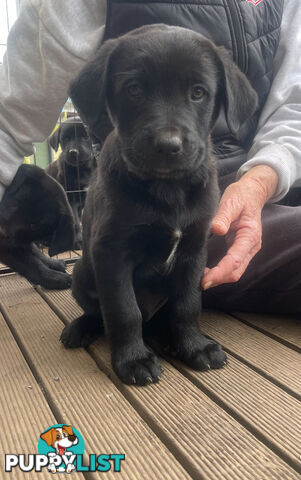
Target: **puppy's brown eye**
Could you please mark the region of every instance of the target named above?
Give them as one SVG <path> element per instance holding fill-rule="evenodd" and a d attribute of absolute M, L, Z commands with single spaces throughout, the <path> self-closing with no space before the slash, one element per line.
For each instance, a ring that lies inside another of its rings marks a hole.
<path fill-rule="evenodd" d="M 205 93 L 205 89 L 200 85 L 194 85 L 191 90 L 191 99 L 195 101 L 200 100 L 204 97 Z"/>
<path fill-rule="evenodd" d="M 128 94 L 132 97 L 137 97 L 141 95 L 142 94 L 142 90 L 141 86 L 137 83 L 133 83 L 129 85 L 128 84 L 127 90 Z"/>

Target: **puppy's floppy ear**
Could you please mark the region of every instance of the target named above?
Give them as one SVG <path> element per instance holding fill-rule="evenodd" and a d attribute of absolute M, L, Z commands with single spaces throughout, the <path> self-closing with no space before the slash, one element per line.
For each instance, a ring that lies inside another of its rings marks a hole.
<path fill-rule="evenodd" d="M 24 180 L 26 177 L 26 172 L 22 171 L 20 166 L 19 169 L 11 185 L 7 188 L 5 192 L 2 200 L 0 203 L 0 224 L 6 223 L 10 222 L 11 224 L 14 220 L 14 214 L 18 211 L 18 206 L 17 201 L 15 195 L 16 193 L 23 184 Z"/>
<path fill-rule="evenodd" d="M 18 211 L 19 205 L 26 201 L 26 194 L 28 194 L 28 190 L 26 187 L 26 183 L 34 179 L 39 179 L 41 169 L 33 165 L 22 164 L 18 169 L 16 174 L 11 184 L 6 189 L 2 200 L 0 203 L 0 222 L 10 222 L 12 225 L 14 221 L 14 214 Z"/>
<path fill-rule="evenodd" d="M 2 202 L 7 199 L 13 197 L 16 193 L 23 185 L 26 181 L 32 179 L 39 178 L 39 174 L 41 169 L 33 165 L 27 164 L 22 164 L 18 169 L 14 178 L 12 182 L 5 191 Z"/>
<path fill-rule="evenodd" d="M 44 440 L 47 444 L 48 446 L 52 445 L 53 438 L 53 434 L 55 430 L 55 429 L 53 426 L 52 428 L 48 430 L 42 434 L 41 433 L 40 438 Z"/>
<path fill-rule="evenodd" d="M 223 100 L 225 108 L 225 112 L 228 125 L 232 133 L 235 135 L 243 124 L 254 114 L 257 108 L 258 100 L 257 95 L 246 76 L 244 75 L 234 63 L 226 50 L 222 47 L 217 47 L 216 49 L 221 65 L 222 81 L 225 91 L 225 96 Z"/>
<path fill-rule="evenodd" d="M 49 248 L 49 254 L 51 257 L 65 251 L 72 250 L 74 243 L 74 221 L 73 216 L 70 211 L 70 214 L 65 214 L 60 217 L 57 227 L 53 234 Z"/>
<path fill-rule="evenodd" d="M 58 127 L 48 139 L 50 146 L 56 151 L 57 151 L 60 143 L 60 139 L 61 127 Z"/>
<path fill-rule="evenodd" d="M 72 426 L 68 425 L 64 425 L 63 428 L 67 433 L 69 435 L 74 435 L 73 431 Z"/>
<path fill-rule="evenodd" d="M 92 132 L 96 130 L 96 127 L 106 112 L 106 98 L 108 79 L 108 71 L 110 58 L 118 43 L 118 39 L 113 39 L 105 42 L 100 48 L 94 59 L 86 65 L 75 79 L 70 83 L 69 94 L 84 123 L 88 125 Z"/>

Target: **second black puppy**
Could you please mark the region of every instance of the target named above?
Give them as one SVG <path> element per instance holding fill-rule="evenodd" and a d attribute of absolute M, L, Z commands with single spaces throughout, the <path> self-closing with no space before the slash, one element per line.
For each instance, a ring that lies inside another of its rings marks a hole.
<path fill-rule="evenodd" d="M 72 209 L 75 222 L 75 248 L 81 249 L 82 245 L 82 236 L 80 223 L 88 185 L 92 171 L 95 169 L 96 163 L 92 150 L 92 143 L 79 117 L 72 117 L 61 124 L 48 140 L 53 150 L 57 151 L 60 144 L 62 152 L 57 160 L 53 162 L 46 167 L 45 171 L 59 182 L 64 188 L 67 193 L 68 200 Z"/>
<path fill-rule="evenodd" d="M 52 256 L 72 248 L 74 237 L 74 223 L 71 209 L 62 186 L 37 166 L 23 164 L 19 168 L 13 181 L 6 191 L 0 205 L 0 261 L 22 275 L 35 284 L 51 289 L 62 289 L 71 287 L 71 276 L 65 272 L 65 265 L 63 261 L 50 258 L 42 253 L 35 243 L 36 242 L 49 246 L 49 254 Z"/>
<path fill-rule="evenodd" d="M 211 155 L 210 133 L 220 110 L 224 105 L 229 126 L 234 131 L 251 116 L 256 108 L 256 96 L 245 77 L 232 62 L 225 52 L 197 33 L 182 28 L 154 25 L 135 30 L 117 39 L 105 43 L 94 60 L 86 66 L 71 88 L 71 95 L 82 117 L 96 137 L 102 116 L 102 107 L 106 104 L 114 129 L 105 141 L 95 177 L 92 182 L 87 196 L 83 222 L 83 258 L 77 262 L 73 276 L 73 294 L 86 313 L 63 330 L 62 341 L 68 347 L 87 345 L 100 329 L 102 320 L 111 345 L 113 369 L 123 382 L 142 384 L 159 381 L 161 369 L 155 356 L 145 346 L 142 335 L 143 307 L 137 300 L 142 290 L 153 292 L 166 292 L 168 296 L 167 315 L 161 320 L 168 323 L 170 349 L 178 358 L 195 369 L 218 368 L 224 365 L 226 357 L 219 344 L 201 334 L 199 324 L 202 302 L 200 283 L 206 263 L 206 244 L 212 218 L 216 210 L 219 197 L 215 163 Z"/>

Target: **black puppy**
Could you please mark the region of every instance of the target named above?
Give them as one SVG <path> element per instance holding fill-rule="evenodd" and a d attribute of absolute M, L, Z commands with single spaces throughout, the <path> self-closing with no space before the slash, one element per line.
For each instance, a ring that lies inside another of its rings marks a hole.
<path fill-rule="evenodd" d="M 86 195 L 86 190 L 88 186 L 91 174 L 96 166 L 96 161 L 92 151 L 92 143 L 79 117 L 75 117 L 69 119 L 61 124 L 49 139 L 50 146 L 57 151 L 60 144 L 62 152 L 57 160 L 53 162 L 46 167 L 45 171 L 59 182 L 64 188 L 67 193 L 67 196 L 73 212 L 75 223 L 75 241 L 74 248 L 80 249 L 82 245 L 82 238 L 80 222 Z"/>
<path fill-rule="evenodd" d="M 71 276 L 65 273 L 65 265 L 63 261 L 52 259 L 43 254 L 33 242 L 39 242 L 49 245 L 49 254 L 54 255 L 72 248 L 74 237 L 74 223 L 71 209 L 68 203 L 66 195 L 60 184 L 48 175 L 41 169 L 32 165 L 21 165 L 12 183 L 7 189 L 0 204 L 0 260 L 11 268 L 25 277 L 32 282 L 50 289 L 68 288 L 71 284 Z"/>
<path fill-rule="evenodd" d="M 87 196 L 83 220 L 83 257 L 76 265 L 73 276 L 73 295 L 86 313 L 64 329 L 61 339 L 66 347 L 86 346 L 100 329 L 102 320 L 111 345 L 113 368 L 123 382 L 142 384 L 159 381 L 161 369 L 156 357 L 145 347 L 142 336 L 143 304 L 138 305 L 140 294 L 145 290 L 152 293 L 165 292 L 169 296 L 162 321 L 167 323 L 170 351 L 194 369 L 220 368 L 227 358 L 219 345 L 201 334 L 198 324 L 202 307 L 200 283 L 206 263 L 206 243 L 212 218 L 216 210 L 219 196 L 215 163 L 211 155 L 210 133 L 220 109 L 224 106 L 229 127 L 235 132 L 256 110 L 256 95 L 245 77 L 232 62 L 224 50 L 216 47 L 201 35 L 183 28 L 154 25 L 135 30 L 117 39 L 107 41 L 100 49 L 95 59 L 85 67 L 71 87 L 71 96 L 82 117 L 96 137 L 103 114 L 102 108 L 105 103 L 115 130 L 105 140 L 98 166 Z"/>

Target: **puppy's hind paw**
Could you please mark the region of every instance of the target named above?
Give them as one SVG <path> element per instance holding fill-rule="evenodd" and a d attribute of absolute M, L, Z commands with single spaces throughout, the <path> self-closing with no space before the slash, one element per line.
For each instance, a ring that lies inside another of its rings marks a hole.
<path fill-rule="evenodd" d="M 130 360 L 119 359 L 113 363 L 114 370 L 122 382 L 127 384 L 146 385 L 157 382 L 160 380 L 162 373 L 162 368 L 155 356 L 152 353 L 145 349 L 142 355 L 137 358 Z"/>
<path fill-rule="evenodd" d="M 65 326 L 59 339 L 66 348 L 76 348 L 81 347 L 86 348 L 99 336 L 103 333 L 103 330 L 100 319 L 96 319 L 88 316 L 89 315 L 83 315 L 74 320 L 69 324 Z"/>

